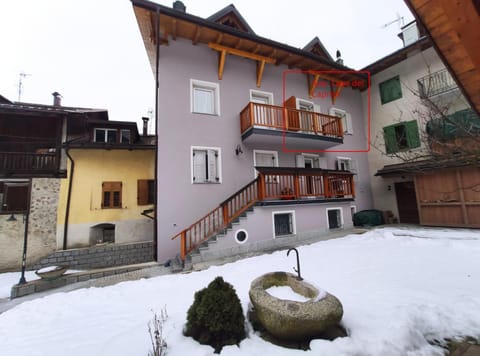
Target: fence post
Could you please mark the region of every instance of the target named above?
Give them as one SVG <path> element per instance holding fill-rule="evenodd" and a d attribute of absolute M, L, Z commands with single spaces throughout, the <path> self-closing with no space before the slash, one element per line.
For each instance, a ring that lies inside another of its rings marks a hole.
<path fill-rule="evenodd" d="M 295 199 L 299 199 L 300 195 L 300 190 L 299 177 L 299 173 L 295 173 L 294 178 L 294 191 Z"/>
<path fill-rule="evenodd" d="M 253 129 L 254 125 L 254 115 L 253 104 L 251 101 L 249 104 L 250 123 L 250 125 Z"/>
<path fill-rule="evenodd" d="M 228 225 L 229 220 L 228 213 L 229 215 L 228 202 L 222 205 L 223 223 L 225 226 Z"/>
<path fill-rule="evenodd" d="M 325 198 L 329 198 L 330 197 L 329 180 L 329 175 L 324 175 L 324 192 Z"/>
<path fill-rule="evenodd" d="M 258 197 L 259 201 L 261 201 L 265 199 L 265 177 L 263 173 L 259 173 L 258 190 Z"/>
<path fill-rule="evenodd" d="M 181 247 L 180 256 L 182 260 L 185 260 L 187 247 L 186 244 L 186 230 L 183 230 L 181 234 Z"/>
<path fill-rule="evenodd" d="M 353 198 L 355 198 L 355 191 L 354 182 L 353 175 L 351 175 L 350 178 L 351 193 Z"/>

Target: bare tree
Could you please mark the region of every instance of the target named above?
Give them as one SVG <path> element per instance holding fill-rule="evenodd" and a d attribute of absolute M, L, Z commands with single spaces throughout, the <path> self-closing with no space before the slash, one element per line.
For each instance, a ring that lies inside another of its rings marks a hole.
<path fill-rule="evenodd" d="M 455 91 L 456 85 L 446 70 L 432 73 L 428 65 L 428 75 L 418 81 L 418 88 L 411 88 L 406 83 L 402 83 L 402 87 L 406 88 L 415 98 L 414 102 L 404 103 L 398 108 L 399 112 L 394 124 L 405 122 L 405 116 L 416 117 L 419 129 L 418 138 L 420 142 L 419 149 L 409 149 L 408 142 L 409 138 L 407 131 L 400 125 L 395 129 L 394 136 L 387 137 L 385 131 L 377 132 L 372 142 L 372 147 L 384 154 L 397 158 L 400 163 L 412 163 L 404 166 L 406 170 L 411 171 L 448 167 L 453 163 L 458 166 L 467 165 L 480 165 L 480 119 L 472 109 L 466 109 L 451 113 L 456 110 L 455 103 L 463 102 L 463 107 L 467 107 L 465 100 L 459 91 Z M 394 138 L 397 150 L 389 152 L 387 142 Z M 439 91 L 444 90 L 449 91 L 448 95 L 439 96 Z"/>

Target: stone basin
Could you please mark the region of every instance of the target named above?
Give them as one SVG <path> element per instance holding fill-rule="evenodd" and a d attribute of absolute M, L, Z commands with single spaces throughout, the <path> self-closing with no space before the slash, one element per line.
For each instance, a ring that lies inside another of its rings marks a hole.
<path fill-rule="evenodd" d="M 249 296 L 257 319 L 267 331 L 277 338 L 285 340 L 303 340 L 316 337 L 329 328 L 339 323 L 343 315 L 343 307 L 339 300 L 331 294 L 323 292 L 322 298 L 318 298 L 320 291 L 312 285 L 304 281 L 299 281 L 294 274 L 283 272 L 272 272 L 259 277 L 252 282 L 249 292 Z M 305 302 L 301 302 L 279 299 L 269 294 L 266 290 L 274 286 L 289 286 L 294 292 L 310 299 Z"/>
<path fill-rule="evenodd" d="M 35 272 L 35 274 L 44 280 L 54 280 L 58 278 L 64 274 L 68 269 L 68 267 L 66 266 L 52 266 L 52 268 L 47 268 L 41 269 Z"/>

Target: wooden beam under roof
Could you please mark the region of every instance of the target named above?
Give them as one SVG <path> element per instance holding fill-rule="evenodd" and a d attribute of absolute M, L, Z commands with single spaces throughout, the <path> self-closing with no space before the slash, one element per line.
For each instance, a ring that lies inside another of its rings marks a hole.
<path fill-rule="evenodd" d="M 211 48 L 219 52 L 218 71 L 218 77 L 220 81 L 223 77 L 224 67 L 225 63 L 226 55 L 230 54 L 254 60 L 257 62 L 256 71 L 257 80 L 256 83 L 257 87 L 261 87 L 261 83 L 262 81 L 265 64 L 268 63 L 275 64 L 275 59 L 268 57 L 259 55 L 244 51 L 234 48 L 225 46 L 212 42 L 207 45 Z"/>
<path fill-rule="evenodd" d="M 177 30 L 177 21 L 178 20 L 174 19 L 172 21 L 172 31 L 171 35 L 173 40 L 176 40 Z"/>
<path fill-rule="evenodd" d="M 258 61 L 264 61 L 267 63 L 275 64 L 276 60 L 272 58 L 255 54 L 245 51 L 234 48 L 221 45 L 216 43 L 210 42 L 207 46 L 217 51 L 221 51 L 225 50 L 227 54 L 231 54 L 242 57 L 255 60 Z"/>
<path fill-rule="evenodd" d="M 223 50 L 218 53 L 218 76 L 219 80 L 222 80 L 226 56 L 226 52 L 227 51 Z"/>
<path fill-rule="evenodd" d="M 197 25 L 195 28 L 195 32 L 192 40 L 192 44 L 195 45 L 197 44 L 200 36 L 201 35 L 202 27 L 201 27 Z"/>
<path fill-rule="evenodd" d="M 256 85 L 259 89 L 261 87 L 261 83 L 263 75 L 265 65 L 265 61 L 263 60 L 261 61 L 257 61 L 257 72 L 256 70 L 257 78 Z"/>

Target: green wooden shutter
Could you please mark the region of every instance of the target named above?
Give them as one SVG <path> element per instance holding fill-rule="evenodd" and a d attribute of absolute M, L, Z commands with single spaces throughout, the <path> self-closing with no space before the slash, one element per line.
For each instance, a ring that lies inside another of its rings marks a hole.
<path fill-rule="evenodd" d="M 396 76 L 379 84 L 379 87 L 381 99 L 381 104 L 385 104 L 394 100 L 398 99 L 402 97 L 401 85 L 400 81 L 399 76 Z"/>
<path fill-rule="evenodd" d="M 408 147 L 411 149 L 412 148 L 420 147 L 421 143 L 420 144 L 420 139 L 417 122 L 416 120 L 412 120 L 412 121 L 405 122 L 406 131 Z"/>
<path fill-rule="evenodd" d="M 397 150 L 396 138 L 395 133 L 395 127 L 393 126 L 383 127 L 386 152 L 387 154 L 396 152 Z"/>

